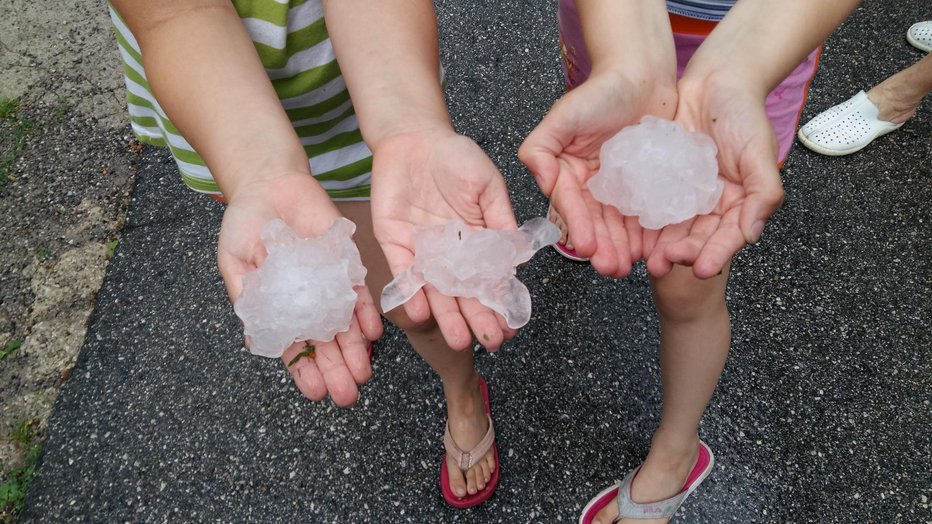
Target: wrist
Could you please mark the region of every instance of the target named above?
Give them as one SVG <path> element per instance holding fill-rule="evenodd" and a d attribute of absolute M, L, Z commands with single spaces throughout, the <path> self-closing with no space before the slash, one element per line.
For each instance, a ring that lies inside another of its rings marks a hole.
<path fill-rule="evenodd" d="M 448 118 L 435 118 L 422 117 L 418 118 L 399 119 L 380 129 L 378 133 L 370 135 L 365 140 L 374 154 L 394 143 L 401 141 L 418 138 L 426 138 L 434 136 L 442 136 L 457 135 Z"/>
<path fill-rule="evenodd" d="M 712 60 L 708 61 L 701 60 L 695 63 L 691 61 L 677 84 L 681 97 L 690 98 L 692 93 L 702 92 L 710 90 L 718 90 L 739 91 L 750 95 L 763 101 L 771 90 L 769 83 L 764 75 L 750 67 L 735 63 L 727 64 Z"/>
<path fill-rule="evenodd" d="M 231 201 L 241 194 L 255 191 L 257 187 L 265 186 L 283 177 L 298 175 L 311 177 L 310 165 L 306 154 L 300 144 L 296 142 L 296 147 L 288 148 L 284 150 L 277 149 L 267 150 L 263 148 L 255 148 L 237 156 L 237 163 L 218 166 L 211 166 L 215 179 L 226 199 Z"/>
<path fill-rule="evenodd" d="M 370 149 L 374 152 L 382 148 L 386 143 L 390 143 L 393 139 L 404 136 L 428 135 L 434 133 L 446 134 L 455 132 L 447 114 L 434 111 L 433 113 L 427 112 L 416 114 L 412 113 L 384 118 L 384 124 L 377 126 L 371 126 L 363 131 L 364 138 Z"/>

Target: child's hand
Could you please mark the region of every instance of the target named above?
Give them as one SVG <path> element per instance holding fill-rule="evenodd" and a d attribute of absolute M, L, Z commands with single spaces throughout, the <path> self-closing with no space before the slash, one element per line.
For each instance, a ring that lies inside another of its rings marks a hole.
<path fill-rule="evenodd" d="M 570 238 L 577 253 L 588 258 L 599 273 L 623 278 L 631 271 L 632 263 L 646 255 L 642 238 L 644 234 L 635 217 L 622 216 L 617 209 L 594 200 L 586 183 L 599 169 L 599 154 L 602 144 L 624 127 L 637 123 L 645 113 L 672 120 L 677 98 L 671 70 L 669 81 L 650 81 L 646 78 L 629 79 L 627 74 L 613 72 L 590 76 L 585 82 L 562 97 L 524 142 L 519 151 L 519 157 L 525 163 L 568 227 Z"/>
<path fill-rule="evenodd" d="M 759 241 L 766 221 L 783 202 L 783 189 L 777 166 L 777 141 L 765 109 L 764 97 L 738 79 L 718 74 L 696 79 L 686 76 L 680 81 L 679 100 L 675 119 L 690 131 L 699 131 L 709 134 L 717 144 L 720 176 L 726 184 L 723 195 L 712 213 L 664 228 L 651 249 L 648 265 L 651 274 L 659 277 L 669 272 L 674 264 L 692 266 L 694 275 L 700 279 L 717 276 L 744 245 Z"/>
<path fill-rule="evenodd" d="M 226 284 L 230 300 L 235 301 L 242 292 L 242 277 L 262 264 L 267 254 L 260 238 L 263 227 L 274 218 L 281 218 L 300 235 L 307 237 L 322 234 L 340 215 L 326 193 L 308 173 L 286 173 L 270 179 L 253 182 L 239 189 L 231 198 L 223 217 L 218 246 L 218 266 Z M 371 375 L 371 367 L 367 353 L 368 342 L 380 338 L 382 327 L 381 320 L 367 287 L 357 287 L 358 299 L 354 318 L 348 331 L 337 335 L 333 341 L 325 343 L 309 342 L 315 346 L 315 358 L 303 358 L 288 367 L 299 389 L 311 400 L 321 400 L 329 393 L 334 402 L 342 407 L 352 405 L 358 397 L 358 386 L 368 381 Z M 304 347 L 305 343 L 297 343 L 284 352 L 283 359 L 287 366 Z"/>
<path fill-rule="evenodd" d="M 414 262 L 414 227 L 423 224 L 444 224 L 457 218 L 470 227 L 512 230 L 517 228 L 504 179 L 491 161 L 473 141 L 448 129 L 428 130 L 399 133 L 380 140 L 374 149 L 372 192 L 372 212 L 374 232 L 393 274 L 398 275 Z M 449 346 L 457 351 L 469 348 L 473 339 L 472 332 L 480 343 L 492 351 L 516 333 L 507 326 L 502 317 L 474 299 L 455 298 L 442 295 L 431 286 L 426 286 L 403 306 L 408 316 L 415 322 L 426 322 L 432 314 Z"/>

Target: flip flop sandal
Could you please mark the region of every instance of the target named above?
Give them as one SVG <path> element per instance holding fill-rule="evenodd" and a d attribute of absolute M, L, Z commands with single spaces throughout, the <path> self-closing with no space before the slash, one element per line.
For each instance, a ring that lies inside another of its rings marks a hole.
<path fill-rule="evenodd" d="M 823 155 L 838 156 L 850 154 L 861 150 L 877 138 L 897 129 L 904 124 L 896 124 L 879 119 L 879 110 L 863 90 L 854 97 L 819 114 L 799 130 L 798 137 L 801 143 L 808 148 Z"/>
<path fill-rule="evenodd" d="M 714 463 L 714 456 L 709 448 L 704 442 L 700 441 L 698 458 L 681 491 L 672 497 L 658 501 L 646 503 L 638 503 L 633 501 L 630 496 L 633 481 L 640 469 L 640 465 L 632 471 L 620 482 L 605 489 L 588 502 L 584 508 L 579 520 L 579 524 L 590 524 L 596 515 L 613 500 L 618 500 L 619 514 L 613 522 L 617 522 L 625 518 L 638 519 L 672 518 L 676 512 L 686 499 L 702 482 L 711 473 Z"/>
<path fill-rule="evenodd" d="M 588 258 L 578 255 L 574 249 L 567 248 L 566 245 L 558 242 L 551 246 L 561 255 L 570 260 L 578 262 L 589 262 Z M 555 212 L 551 204 L 547 215 L 548 221 L 554 212 Z"/>
<path fill-rule="evenodd" d="M 907 32 L 907 41 L 915 47 L 925 52 L 929 52 L 932 51 L 932 21 L 923 21 L 912 25 Z"/>
<path fill-rule="evenodd" d="M 458 509 L 464 509 L 476 506 L 488 500 L 497 488 L 499 477 L 499 458 L 495 441 L 495 436 L 491 416 L 488 389 L 486 382 L 480 377 L 480 385 L 489 422 L 489 429 L 479 443 L 473 448 L 467 451 L 463 450 L 454 442 L 447 423 L 444 438 L 446 453 L 456 458 L 461 471 L 465 472 L 485 456 L 489 449 L 493 450 L 495 467 L 484 489 L 473 494 L 460 498 L 452 491 L 446 457 L 441 462 L 440 480 L 443 497 L 450 505 Z"/>

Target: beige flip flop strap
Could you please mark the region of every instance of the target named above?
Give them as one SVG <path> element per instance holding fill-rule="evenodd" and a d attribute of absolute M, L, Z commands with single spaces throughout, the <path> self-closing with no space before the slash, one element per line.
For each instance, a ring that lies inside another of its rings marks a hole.
<path fill-rule="evenodd" d="M 481 458 L 485 456 L 492 447 L 495 440 L 495 436 L 491 416 L 488 416 L 489 426 L 486 433 L 476 446 L 467 451 L 462 450 L 454 441 L 449 428 L 449 422 L 447 423 L 443 441 L 447 454 L 455 458 L 461 471 L 466 471 L 478 462 Z"/>

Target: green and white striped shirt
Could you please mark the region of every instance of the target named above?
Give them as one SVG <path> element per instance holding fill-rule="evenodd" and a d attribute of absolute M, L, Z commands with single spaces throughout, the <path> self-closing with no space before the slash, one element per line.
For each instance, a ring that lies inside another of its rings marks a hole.
<path fill-rule="evenodd" d="M 363 141 L 352 104 L 326 29 L 321 0 L 233 0 L 233 4 L 253 42 L 263 65 L 306 151 L 314 176 L 334 200 L 365 200 L 369 198 L 372 160 L 371 152 Z M 110 12 L 124 65 L 129 111 L 133 131 L 141 141 L 170 148 L 185 183 L 196 191 L 219 194 L 219 189 L 205 163 L 169 120 L 153 95 L 148 84 L 138 43 L 118 13 L 110 5 Z"/>

